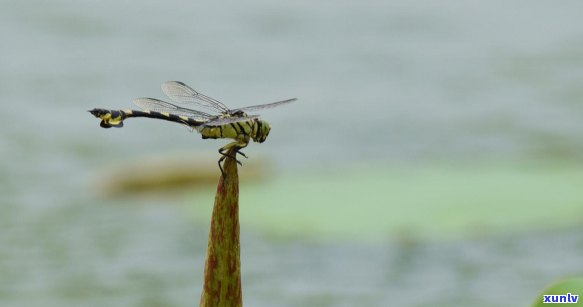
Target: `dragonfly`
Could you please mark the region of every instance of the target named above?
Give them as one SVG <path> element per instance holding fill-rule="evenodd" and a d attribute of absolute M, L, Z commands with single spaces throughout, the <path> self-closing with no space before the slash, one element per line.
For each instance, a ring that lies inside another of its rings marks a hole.
<path fill-rule="evenodd" d="M 89 111 L 94 117 L 101 119 L 100 126 L 104 128 L 121 128 L 125 119 L 133 117 L 142 117 L 160 119 L 177 123 L 184 125 L 200 133 L 203 139 L 233 139 L 234 141 L 222 147 L 218 151 L 221 157 L 217 162 L 223 176 L 224 172 L 221 163 L 228 157 L 232 157 L 239 165 L 243 164 L 235 158 L 237 153 L 246 158 L 248 157 L 240 150 L 246 147 L 250 141 L 261 143 L 265 141 L 271 130 L 270 124 L 266 121 L 261 119 L 259 115 L 251 115 L 247 113 L 281 106 L 297 100 L 297 98 L 288 99 L 265 104 L 249 106 L 235 109 L 229 109 L 221 102 L 197 91 L 180 81 L 168 81 L 163 83 L 161 87 L 163 92 L 172 102 L 168 102 L 152 98 L 138 98 L 133 100 L 134 104 L 142 109 L 141 111 L 128 109 L 118 110 L 95 108 Z M 201 107 L 206 111 L 200 111 Z"/>

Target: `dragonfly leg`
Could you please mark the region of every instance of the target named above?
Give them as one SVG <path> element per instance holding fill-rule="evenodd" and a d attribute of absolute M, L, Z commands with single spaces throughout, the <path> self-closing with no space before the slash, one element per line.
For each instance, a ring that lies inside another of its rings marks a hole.
<path fill-rule="evenodd" d="M 225 177 L 224 170 L 222 166 L 222 162 L 228 157 L 233 159 L 234 160 L 240 165 L 242 166 L 242 163 L 236 159 L 237 158 L 232 155 L 231 155 L 227 152 L 225 152 L 225 147 L 219 149 L 219 153 L 222 155 L 220 159 L 218 161 L 218 165 L 221 172 L 221 175 L 224 179 Z"/>
<path fill-rule="evenodd" d="M 244 148 L 248 145 L 248 142 L 240 141 L 235 145 L 236 147 L 235 156 L 237 153 L 241 155 L 245 158 L 248 159 L 247 155 L 241 151 L 240 150 Z"/>
<path fill-rule="evenodd" d="M 245 158 L 248 159 L 247 155 L 242 152 L 243 151 L 237 150 L 237 153 L 241 155 Z"/>
<path fill-rule="evenodd" d="M 221 172 L 221 176 L 224 178 L 225 178 L 224 175 L 224 171 L 222 167 L 221 162 L 223 162 L 225 160 L 226 156 L 227 155 L 223 155 L 218 161 L 218 165 Z"/>
<path fill-rule="evenodd" d="M 223 169 L 221 164 L 227 157 L 231 158 L 237 162 L 235 163 L 237 163 L 242 166 L 242 163 L 238 160 L 236 158 L 237 152 L 246 158 L 248 157 L 243 153 L 239 151 L 240 149 L 245 148 L 248 144 L 249 143 L 244 140 L 240 140 L 233 142 L 226 145 L 218 150 L 219 154 L 223 155 L 222 156 L 218 161 L 219 169 L 221 170 L 221 174 L 224 179 L 224 169 Z"/>
<path fill-rule="evenodd" d="M 228 157 L 229 157 L 235 160 L 238 164 L 242 166 L 242 163 L 238 160 L 236 158 L 236 152 L 235 155 L 233 155 L 229 154 L 229 150 L 235 146 L 231 146 L 227 148 L 228 144 L 227 146 L 221 148 L 217 151 L 223 156 L 219 159 L 219 163 L 226 159 Z"/>
<path fill-rule="evenodd" d="M 240 151 L 238 150 L 247 146 L 247 142 L 236 141 L 238 142 L 232 142 L 221 148 L 217 151 L 223 156 L 218 160 L 218 164 L 221 171 L 221 173 L 224 177 L 224 171 L 221 164 L 227 157 L 229 157 L 236 161 L 236 163 L 237 163 L 242 166 L 242 163 L 238 160 L 236 158 L 236 154 Z M 231 150 L 231 149 L 235 149 L 234 154 L 230 154 Z M 243 153 L 242 155 L 246 157 Z"/>

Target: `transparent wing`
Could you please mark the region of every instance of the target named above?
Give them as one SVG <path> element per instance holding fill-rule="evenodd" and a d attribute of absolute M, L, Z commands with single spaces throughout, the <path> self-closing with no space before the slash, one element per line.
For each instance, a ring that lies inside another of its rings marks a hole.
<path fill-rule="evenodd" d="M 144 110 L 154 111 L 159 112 L 166 112 L 178 115 L 190 117 L 196 119 L 207 120 L 216 117 L 210 114 L 203 112 L 180 107 L 171 103 L 166 102 L 161 100 L 150 98 L 138 98 L 133 100 L 133 103 Z"/>
<path fill-rule="evenodd" d="M 170 98 L 174 102 L 188 106 L 193 104 L 215 112 L 223 113 L 227 113 L 229 110 L 224 104 L 217 100 L 200 93 L 183 83 L 178 81 L 168 81 L 163 83 L 161 87 L 164 94 Z"/>
<path fill-rule="evenodd" d="M 259 118 L 259 115 L 249 115 L 251 116 L 241 117 L 228 117 L 218 118 L 213 120 L 207 121 L 209 122 L 204 123 L 204 126 L 220 126 L 232 123 L 247 121 Z"/>
<path fill-rule="evenodd" d="M 293 99 L 289 99 L 275 102 L 266 104 L 250 106 L 236 109 L 231 111 L 231 112 L 238 111 L 248 112 L 249 111 L 254 111 L 271 108 L 277 107 L 297 100 L 297 98 L 291 98 Z"/>

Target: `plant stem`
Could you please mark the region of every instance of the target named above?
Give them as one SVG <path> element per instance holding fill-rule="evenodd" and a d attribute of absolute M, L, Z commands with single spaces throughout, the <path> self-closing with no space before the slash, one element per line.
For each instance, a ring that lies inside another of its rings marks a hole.
<path fill-rule="evenodd" d="M 242 306 L 241 272 L 240 267 L 240 237 L 238 201 L 239 193 L 239 184 L 237 164 L 233 158 L 227 157 L 223 165 L 224 175 L 220 177 L 216 193 L 210 228 L 204 274 L 204 283 L 199 306 L 211 307 L 220 306 Z M 230 151 L 229 156 L 236 156 L 236 151 Z"/>

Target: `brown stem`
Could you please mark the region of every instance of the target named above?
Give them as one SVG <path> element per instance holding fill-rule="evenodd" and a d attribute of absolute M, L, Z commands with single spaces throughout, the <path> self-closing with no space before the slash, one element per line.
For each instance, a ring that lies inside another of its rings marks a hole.
<path fill-rule="evenodd" d="M 204 283 L 199 306 L 211 307 L 220 306 L 242 306 L 241 272 L 240 267 L 240 237 L 238 203 L 239 186 L 237 164 L 233 158 L 227 157 L 223 165 L 224 175 L 220 177 L 216 193 L 210 228 L 204 274 Z M 228 155 L 234 157 L 237 151 L 231 150 Z"/>

